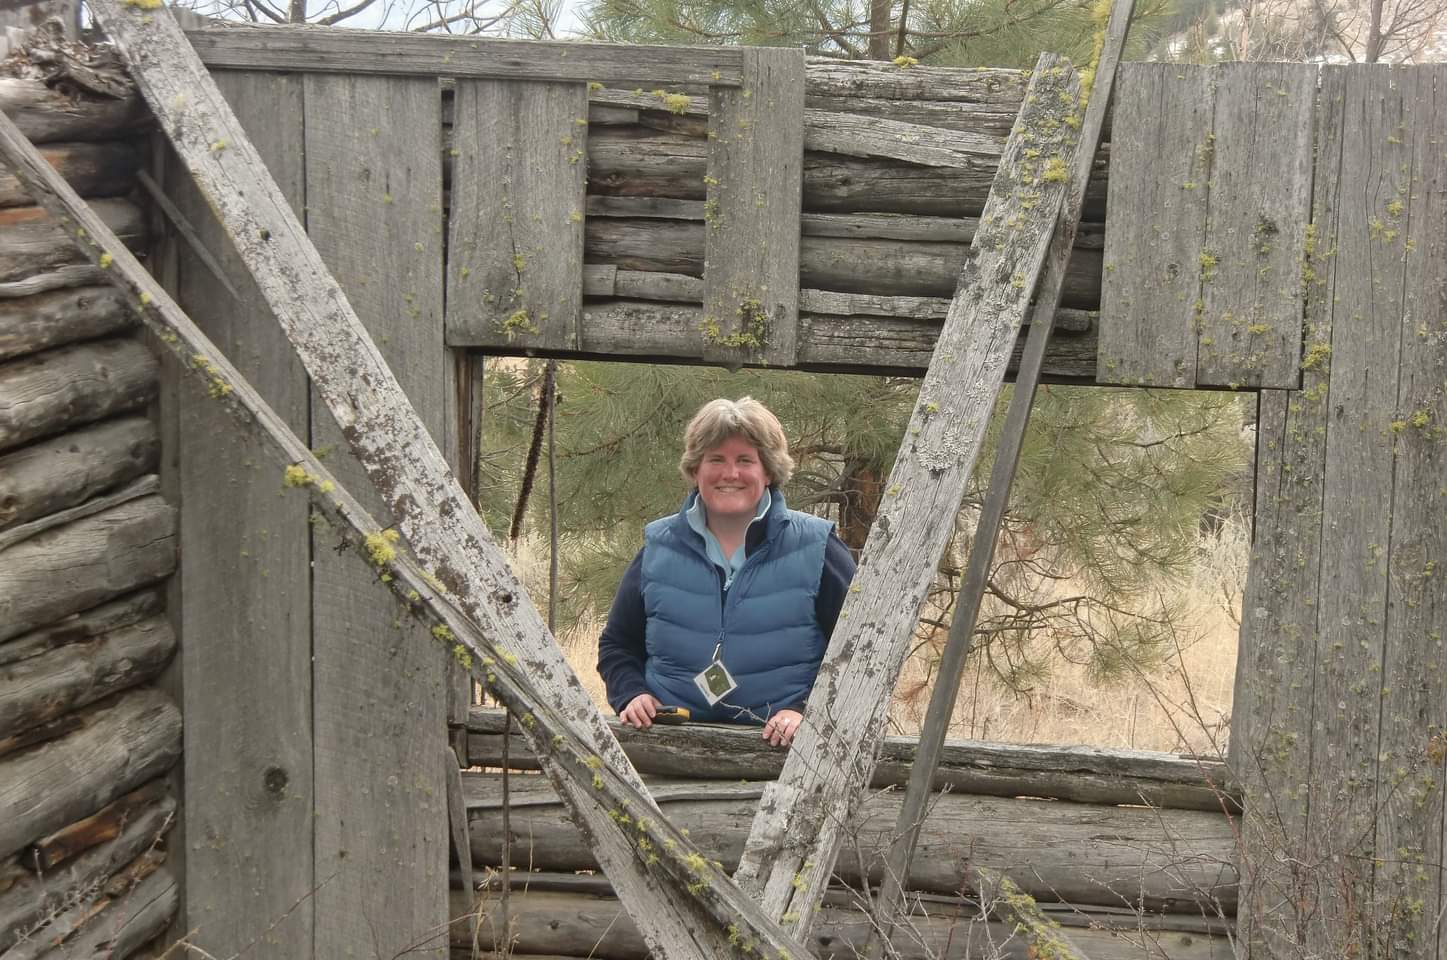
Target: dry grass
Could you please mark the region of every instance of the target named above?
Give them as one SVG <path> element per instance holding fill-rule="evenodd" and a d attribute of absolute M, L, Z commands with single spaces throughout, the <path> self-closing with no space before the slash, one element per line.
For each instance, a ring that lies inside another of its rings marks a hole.
<path fill-rule="evenodd" d="M 1230 717 L 1238 641 L 1241 593 L 1249 550 L 1249 531 L 1244 523 L 1228 523 L 1218 536 L 1203 537 L 1197 566 L 1186 592 L 1186 618 L 1176 625 L 1176 645 L 1158 669 L 1106 685 L 1093 681 L 1083 667 L 1056 659 L 1049 680 L 1023 695 L 995 682 L 980 658 L 972 658 L 964 679 L 950 737 L 1022 743 L 1084 744 L 1215 756 L 1224 753 Z M 597 703 L 606 710 L 603 687 L 595 669 L 597 635 L 602 624 L 588 623 L 560 636 L 568 661 Z M 546 543 L 524 540 L 516 547 L 512 558 L 532 596 L 544 604 L 547 592 Z M 929 697 L 929 688 L 907 699 L 897 695 L 891 709 L 892 733 L 916 734 Z M 899 690 L 917 689 L 927 667 L 922 662 L 909 662 L 900 679 Z"/>

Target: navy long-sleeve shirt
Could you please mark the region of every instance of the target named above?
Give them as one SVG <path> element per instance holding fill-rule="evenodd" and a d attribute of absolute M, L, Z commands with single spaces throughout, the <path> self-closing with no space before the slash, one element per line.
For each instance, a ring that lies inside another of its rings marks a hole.
<path fill-rule="evenodd" d="M 641 584 L 642 552 L 641 548 L 624 573 L 599 642 L 598 671 L 605 684 L 608 702 L 615 712 L 620 711 L 635 697 L 651 692 L 646 685 L 644 669 L 646 657 L 646 614 Z M 855 570 L 853 555 L 835 533 L 831 532 L 826 542 L 823 568 L 815 603 L 817 622 L 826 638 L 832 635 Z M 762 525 L 750 529 L 745 546 L 747 556 L 763 543 Z M 778 709 L 803 710 L 803 702 L 784 705 Z"/>

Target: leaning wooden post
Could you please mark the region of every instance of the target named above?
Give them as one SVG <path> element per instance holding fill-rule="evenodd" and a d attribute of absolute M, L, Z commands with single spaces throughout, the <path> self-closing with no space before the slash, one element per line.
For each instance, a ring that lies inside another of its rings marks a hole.
<path fill-rule="evenodd" d="M 1094 72 L 1064 210 L 1038 287 L 1028 335 L 996 453 L 987 494 L 976 528 L 969 559 L 923 726 L 875 911 L 887 928 L 880 942 L 886 942 L 892 917 L 907 886 L 909 870 L 941 752 L 958 697 L 960 683 L 987 582 L 1029 418 L 1093 164 L 1135 0 L 1115 0 L 1107 23 L 1101 25 L 1102 44 Z"/>
<path fill-rule="evenodd" d="M 561 707 L 573 733 L 592 743 L 601 761 L 620 771 L 645 796 L 646 791 L 564 657 L 369 336 L 266 169 L 244 131 L 167 8 L 152 0 L 98 0 L 91 8 L 129 64 L 141 92 L 220 221 L 311 376 L 315 386 L 417 558 L 490 638 L 525 663 L 539 689 Z M 709 958 L 727 947 L 726 935 L 700 921 L 697 905 L 681 890 L 657 882 L 638 864 L 624 834 L 599 810 L 587 818 L 599 844 L 600 859 L 652 947 L 673 956 Z"/>
<path fill-rule="evenodd" d="M 806 710 L 807 717 L 779 780 L 766 792 L 735 878 L 759 898 L 767 914 L 807 932 L 818 908 L 860 791 L 870 781 L 892 690 L 909 648 L 913 630 L 977 458 L 1014 344 L 1049 248 L 1072 168 L 1081 121 L 1077 78 L 1067 61 L 1049 54 L 1040 57 L 1003 156 L 959 283 L 857 573 Z"/>
<path fill-rule="evenodd" d="M 77 246 L 134 298 L 128 304 L 191 374 L 207 384 L 209 395 L 262 433 L 286 466 L 281 482 L 304 491 L 376 571 L 378 582 L 391 590 L 410 614 L 430 625 L 433 633 L 499 700 L 523 717 L 522 732 L 582 829 L 586 831 L 600 860 L 626 858 L 625 869 L 608 875 L 621 896 L 620 879 L 630 886 L 627 903 L 641 931 L 652 919 L 651 912 L 671 911 L 670 917 L 691 923 L 681 939 L 650 940 L 650 948 L 660 957 L 724 956 L 738 943 L 767 948 L 776 957 L 803 957 L 807 952 L 736 889 L 716 862 L 710 861 L 660 814 L 630 765 L 621 767 L 604 762 L 586 728 L 581 728 L 554 688 L 539 686 L 535 664 L 509 651 L 505 635 L 488 633 L 419 561 L 405 551 L 395 530 L 384 529 L 332 475 L 148 273 L 103 222 L 53 170 L 7 117 L 0 113 L 0 154 L 55 220 L 72 230 Z M 528 603 L 522 595 L 495 599 L 501 604 Z"/>

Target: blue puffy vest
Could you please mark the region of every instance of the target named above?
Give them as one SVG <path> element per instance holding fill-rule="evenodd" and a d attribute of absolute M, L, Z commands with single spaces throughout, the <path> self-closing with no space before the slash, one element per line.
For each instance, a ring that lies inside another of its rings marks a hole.
<path fill-rule="evenodd" d="M 688 707 L 695 719 L 711 722 L 763 722 L 776 708 L 806 701 L 827 645 L 816 618 L 815 605 L 831 522 L 788 509 L 777 490 L 766 518 L 764 541 L 750 553 L 725 595 L 723 574 L 708 557 L 703 540 L 688 524 L 686 510 L 646 525 L 641 581 L 646 618 L 646 684 L 664 703 Z M 710 664 L 718 643 L 722 642 L 720 657 L 739 687 L 715 707 L 710 707 L 692 679 Z"/>

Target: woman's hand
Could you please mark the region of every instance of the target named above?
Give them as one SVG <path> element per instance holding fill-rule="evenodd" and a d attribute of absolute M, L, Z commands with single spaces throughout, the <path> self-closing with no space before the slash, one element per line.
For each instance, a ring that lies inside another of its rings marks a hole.
<path fill-rule="evenodd" d="M 645 693 L 633 698 L 618 715 L 624 723 L 639 729 L 645 729 L 650 728 L 661 702 L 650 694 Z"/>
<path fill-rule="evenodd" d="M 774 746 L 789 746 L 803 719 L 802 714 L 797 711 L 789 709 L 781 709 L 772 715 L 764 727 L 762 737 Z"/>

